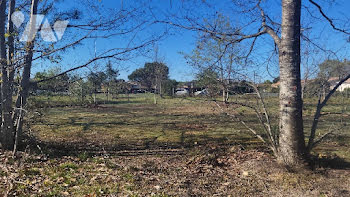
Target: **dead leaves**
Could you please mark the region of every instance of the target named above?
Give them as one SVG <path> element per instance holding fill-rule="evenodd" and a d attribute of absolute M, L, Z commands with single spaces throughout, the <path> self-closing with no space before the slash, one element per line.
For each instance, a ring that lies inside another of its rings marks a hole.
<path fill-rule="evenodd" d="M 42 161 L 29 156 L 18 165 L 16 160 L 12 160 L 0 153 L 0 191 L 5 191 L 1 195 L 6 195 L 69 196 L 198 196 L 258 196 L 282 194 L 289 194 L 291 186 L 296 194 L 302 194 L 311 183 L 308 177 L 312 178 L 315 191 L 321 191 L 333 184 L 332 188 L 337 188 L 344 193 L 348 191 L 347 186 L 341 187 L 331 181 L 348 179 L 349 176 L 335 177 L 330 180 L 323 178 L 317 178 L 321 175 L 294 175 L 278 168 L 276 164 L 267 153 L 251 150 L 243 150 L 238 147 L 222 147 L 210 144 L 204 147 L 198 146 L 187 151 L 182 155 L 149 155 L 109 157 L 103 156 L 80 159 L 76 157 L 63 157 Z M 281 184 L 285 178 L 289 180 Z M 315 187 L 321 183 L 323 187 Z"/>

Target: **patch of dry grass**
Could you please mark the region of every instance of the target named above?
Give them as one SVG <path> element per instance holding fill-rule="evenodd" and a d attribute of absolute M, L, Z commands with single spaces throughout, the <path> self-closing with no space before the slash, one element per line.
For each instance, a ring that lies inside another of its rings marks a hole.
<path fill-rule="evenodd" d="M 109 102 L 111 104 L 102 104 L 97 107 L 80 106 L 74 107 L 65 107 L 47 108 L 40 117 L 36 118 L 31 125 L 31 129 L 38 138 L 46 143 L 75 144 L 102 147 L 127 145 L 147 148 L 161 145 L 186 146 L 192 146 L 196 144 L 205 144 L 209 142 L 214 142 L 230 144 L 254 144 L 255 139 L 244 126 L 221 113 L 214 103 L 198 98 L 192 98 L 158 99 L 157 106 L 152 103 L 153 95 L 141 94 L 139 95 L 131 95 L 128 100 L 125 96 Z M 320 144 L 315 153 L 330 154 L 336 153 L 349 160 L 350 138 L 349 123 L 350 110 L 345 105 L 350 104 L 350 99 L 334 97 L 329 101 L 329 105 L 325 109 L 316 134 L 320 136 L 332 129 L 341 129 L 330 139 L 334 144 L 327 142 Z M 310 129 L 315 108 L 315 99 L 306 98 L 304 106 L 305 133 L 307 137 Z M 249 125 L 261 132 L 261 126 L 252 111 L 244 107 L 235 109 Z M 269 110 L 274 126 L 278 125 L 278 99 L 271 97 L 264 99 Z M 235 101 L 256 103 L 255 99 L 239 96 L 230 98 Z"/>
<path fill-rule="evenodd" d="M 54 107 L 41 110 L 40 115 L 34 114 L 30 128 L 46 155 L 29 155 L 21 152 L 15 160 L 7 153 L 0 153 L 0 196 L 6 193 L 16 196 L 34 195 L 39 196 L 205 196 L 350 196 L 350 173 L 349 169 L 350 153 L 350 133 L 346 117 L 350 114 L 349 110 L 339 105 L 339 99 L 333 99 L 325 110 L 326 115 L 322 117 L 317 135 L 322 135 L 330 129 L 342 126 L 340 131 L 315 149 L 315 171 L 291 172 L 278 165 L 262 143 L 248 132 L 246 128 L 223 114 L 211 102 L 195 98 L 158 99 L 158 104 L 154 105 L 149 95 L 134 95 L 130 98 L 120 98 L 108 104 L 102 104 L 97 107 L 86 106 L 64 107 Z M 313 100 L 306 99 L 304 114 L 306 133 L 310 127 L 315 104 Z M 254 114 L 246 108 L 238 108 L 238 114 L 242 114 L 249 125 L 260 128 Z M 276 126 L 279 106 L 276 98 L 270 98 L 265 101 Z M 64 154 L 47 151 L 51 148 L 62 149 Z M 334 113 L 340 109 L 344 110 L 342 114 Z M 246 101 L 240 97 L 240 101 Z"/>

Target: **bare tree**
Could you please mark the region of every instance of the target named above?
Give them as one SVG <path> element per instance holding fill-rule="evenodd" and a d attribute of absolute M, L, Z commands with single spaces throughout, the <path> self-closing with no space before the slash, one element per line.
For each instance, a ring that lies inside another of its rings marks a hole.
<path fill-rule="evenodd" d="M 81 68 L 85 68 L 92 64 L 103 60 L 112 59 L 115 61 L 122 61 L 143 53 L 143 50 L 164 35 L 164 32 L 152 33 L 148 33 L 144 32 L 145 29 L 152 26 L 152 22 L 142 9 L 145 3 L 141 6 L 124 6 L 119 10 L 99 10 L 103 8 L 98 1 L 96 6 L 89 6 L 78 11 L 66 12 L 55 12 L 56 1 L 45 1 L 31 0 L 31 2 L 23 1 L 18 5 L 24 13 L 30 6 L 29 13 L 30 17 L 26 30 L 28 34 L 26 43 L 21 43 L 18 34 L 19 28 L 14 28 L 12 20 L 12 15 L 16 9 L 16 0 L 10 0 L 8 10 L 7 7 L 7 1 L 1 1 L 0 12 L 0 59 L 2 79 L 1 86 L 1 111 L 2 115 L 1 126 L 1 144 L 3 149 L 12 150 L 16 150 L 19 137 L 22 133 L 27 102 L 31 86 L 34 84 L 50 80 Z M 66 53 L 68 51 L 80 46 L 85 42 L 96 39 L 109 39 L 122 36 L 130 41 L 109 48 L 105 48 L 91 57 L 86 57 L 86 61 L 54 76 L 33 82 L 30 77 L 33 63 L 47 60 L 56 61 L 55 58 Z M 37 30 L 37 14 L 51 13 L 53 13 L 51 17 L 56 21 L 60 20 L 73 19 L 67 27 L 66 33 L 73 35 L 68 39 L 55 43 L 46 43 L 39 39 L 37 32 L 45 30 L 45 25 L 41 25 Z M 93 11 L 98 13 L 97 18 L 90 16 L 84 20 L 73 20 L 79 17 L 79 12 L 92 11 L 87 9 L 93 9 Z M 19 84 L 14 82 L 14 74 L 18 72 Z M 16 99 L 13 105 L 12 95 L 16 95 Z M 5 34 L 5 24 L 7 21 L 7 34 Z M 6 13 L 9 15 L 6 20 Z"/>
<path fill-rule="evenodd" d="M 9 99 L 12 95 L 10 91 L 9 81 L 8 80 L 6 51 L 5 36 L 6 11 L 7 1 L 1 1 L 0 8 L 0 53 L 1 75 L 2 73 L 1 80 L 2 78 L 1 87 L 1 96 L 2 100 L 1 104 L 2 124 L 1 123 L 2 143 L 3 147 L 7 149 L 13 147 L 14 141 L 12 121 L 11 112 L 11 105 L 12 99 Z"/>
<path fill-rule="evenodd" d="M 204 72 L 209 70 L 213 72 L 219 76 L 214 80 L 221 86 L 222 97 L 222 101 L 225 102 L 227 101 L 229 96 L 228 87 L 231 82 L 231 79 L 234 79 L 234 73 L 236 73 L 240 70 L 242 70 L 242 65 L 237 63 L 241 57 L 241 50 L 237 43 L 232 43 L 227 41 L 227 38 L 221 38 L 213 37 L 209 35 L 202 33 L 198 35 L 195 48 L 190 54 L 185 54 L 185 58 L 191 66 L 200 72 Z M 218 29 L 224 30 L 230 28 L 232 28 L 228 20 L 224 16 L 219 15 L 213 22 Z"/>
<path fill-rule="evenodd" d="M 282 10 L 281 16 L 271 17 L 272 13 L 266 13 L 266 8 L 262 5 L 266 1 L 257 0 L 252 1 L 233 1 L 236 7 L 241 8 L 240 13 L 244 16 L 250 15 L 246 19 L 244 24 L 230 30 L 222 31 L 217 29 L 215 25 L 210 24 L 207 19 L 202 21 L 192 13 L 187 10 L 185 12 L 184 20 L 180 20 L 179 18 L 167 21 L 159 21 L 183 29 L 205 33 L 217 39 L 225 39 L 229 42 L 234 43 L 248 42 L 248 40 L 252 40 L 248 56 L 252 53 L 258 37 L 264 37 L 268 35 L 273 39 L 276 51 L 278 52 L 280 80 L 279 127 L 279 132 L 277 137 L 274 141 L 278 139 L 277 148 L 274 152 L 279 162 L 291 166 L 303 165 L 309 157 L 309 148 L 306 148 L 304 134 L 304 130 L 302 114 L 302 109 L 303 103 L 302 98 L 301 75 L 300 67 L 301 61 L 301 40 L 303 28 L 301 22 L 301 16 L 302 4 L 301 0 L 282 0 L 281 4 Z M 337 26 L 332 19 L 327 16 L 320 5 L 313 0 L 309 0 L 309 6 L 314 6 L 319 13 L 330 25 L 336 31 L 349 35 L 349 33 L 345 28 L 341 28 Z M 329 94 L 319 107 L 326 103 L 328 99 L 332 94 Z M 250 33 L 244 33 L 246 29 L 250 29 Z M 252 29 L 258 30 L 251 34 Z M 305 40 L 312 41 L 306 37 Z M 316 46 L 317 44 L 310 42 Z"/>

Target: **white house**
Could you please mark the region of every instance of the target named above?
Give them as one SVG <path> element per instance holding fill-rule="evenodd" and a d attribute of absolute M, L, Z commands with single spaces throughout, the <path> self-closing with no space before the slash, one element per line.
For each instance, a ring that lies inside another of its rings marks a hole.
<path fill-rule="evenodd" d="M 340 81 L 338 77 L 331 77 L 328 81 L 330 84 L 330 89 L 333 89 L 339 82 Z M 343 83 L 338 87 L 339 88 L 336 90 L 341 92 L 348 88 L 350 88 L 350 79 L 349 79 Z"/>

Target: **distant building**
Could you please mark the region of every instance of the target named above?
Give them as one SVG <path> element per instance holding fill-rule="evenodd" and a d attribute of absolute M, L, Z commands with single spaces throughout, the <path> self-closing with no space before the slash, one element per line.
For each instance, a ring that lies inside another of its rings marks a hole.
<path fill-rule="evenodd" d="M 194 81 L 189 81 L 191 82 L 180 82 L 180 83 L 177 87 L 175 91 L 175 94 L 178 95 L 192 95 L 196 92 L 205 89 L 205 87 L 200 86 L 199 87 L 198 82 Z"/>
<path fill-rule="evenodd" d="M 340 77 L 332 77 L 328 79 L 328 81 L 330 85 L 330 90 L 331 90 L 339 83 L 341 79 L 338 78 Z M 350 88 L 350 79 L 349 79 L 346 81 L 338 87 L 339 88 L 336 90 L 341 92 L 348 88 Z M 278 83 L 271 84 L 271 87 L 278 88 L 280 84 L 280 82 L 276 82 Z M 302 88 L 305 84 L 305 80 L 301 80 L 301 82 Z M 306 82 L 306 83 L 314 81 L 314 79 L 311 79 Z"/>
<path fill-rule="evenodd" d="M 129 88 L 129 92 L 132 93 L 144 93 L 149 90 L 148 89 L 148 88 L 140 83 L 139 82 L 131 81 L 127 81 L 126 83 L 128 84 Z"/>
<path fill-rule="evenodd" d="M 332 89 L 339 83 L 341 79 L 338 78 L 340 77 L 332 77 L 328 79 L 328 81 L 330 84 L 330 89 Z M 348 88 L 350 88 L 350 79 L 347 80 L 338 87 L 339 88 L 336 90 L 341 92 Z"/>

